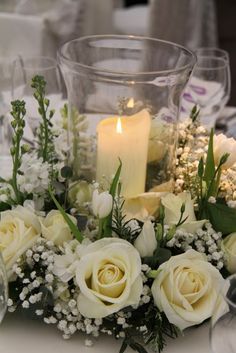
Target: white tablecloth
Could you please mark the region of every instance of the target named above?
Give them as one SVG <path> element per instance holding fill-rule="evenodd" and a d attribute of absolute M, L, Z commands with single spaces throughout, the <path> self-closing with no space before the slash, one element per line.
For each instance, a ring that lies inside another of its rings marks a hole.
<path fill-rule="evenodd" d="M 59 331 L 54 326 L 50 326 L 39 321 L 32 321 L 28 319 L 19 317 L 15 314 L 8 314 L 3 321 L 0 327 L 0 353 L 118 353 L 122 341 L 117 341 L 110 337 L 105 336 L 98 339 L 92 347 L 85 347 L 84 342 L 85 336 L 76 333 L 71 339 L 66 341 L 62 339 Z M 209 327 L 207 323 L 197 328 L 190 329 L 186 332 L 184 337 L 180 337 L 174 340 L 168 339 L 168 344 L 163 353 L 210 353 L 209 340 Z M 126 353 L 131 353 L 135 351 L 129 349 Z"/>

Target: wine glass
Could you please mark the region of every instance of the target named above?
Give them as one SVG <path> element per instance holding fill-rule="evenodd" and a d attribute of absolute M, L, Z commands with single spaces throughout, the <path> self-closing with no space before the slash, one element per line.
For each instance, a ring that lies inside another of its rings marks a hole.
<path fill-rule="evenodd" d="M 13 71 L 14 59 L 10 58 L 5 58 L 1 57 L 0 60 L 0 153 L 1 157 L 5 157 L 9 155 L 10 144 L 11 136 L 11 128 L 9 122 L 10 118 L 9 114 L 10 110 L 10 103 L 12 95 L 12 77 Z"/>
<path fill-rule="evenodd" d="M 46 81 L 46 95 L 50 102 L 50 108 L 54 109 L 58 112 L 58 108 L 62 106 L 62 91 L 61 78 L 57 62 L 54 58 L 48 57 L 38 56 L 40 57 L 34 57 L 26 58 L 20 57 L 15 63 L 13 75 L 13 99 L 23 99 L 26 103 L 26 112 L 27 110 L 26 118 L 32 130 L 35 131 L 39 125 L 40 120 L 40 116 L 38 112 L 38 104 L 36 100 L 33 96 L 34 91 L 31 86 L 32 78 L 37 75 L 43 76 Z M 25 137 L 32 141 L 32 136 L 29 136 L 31 130 L 25 126 L 28 131 L 28 136 Z"/>
<path fill-rule="evenodd" d="M 236 273 L 226 279 L 225 284 L 223 288 L 223 296 L 224 300 L 223 305 L 216 305 L 215 315 L 213 316 L 210 334 L 211 350 L 212 348 L 213 353 L 236 353 L 236 334 L 235 336 L 236 328 Z"/>
<path fill-rule="evenodd" d="M 197 57 L 197 63 L 193 71 L 193 73 L 189 83 L 183 96 L 183 109 L 188 115 L 193 105 L 197 105 L 200 110 L 200 118 L 202 125 L 209 129 L 214 126 L 216 121 L 229 99 L 231 86 L 230 79 L 230 74 L 229 61 L 226 56 L 211 56 L 199 54 Z"/>
<path fill-rule="evenodd" d="M 5 267 L 1 253 L 0 251 L 0 324 L 3 319 L 6 312 L 7 307 L 8 295 L 8 284 L 6 272 Z"/>
<path fill-rule="evenodd" d="M 229 62 L 229 53 L 226 51 L 222 49 L 214 47 L 200 47 L 195 50 L 195 54 L 198 56 L 196 57 L 201 56 L 216 57 L 224 59 Z"/>

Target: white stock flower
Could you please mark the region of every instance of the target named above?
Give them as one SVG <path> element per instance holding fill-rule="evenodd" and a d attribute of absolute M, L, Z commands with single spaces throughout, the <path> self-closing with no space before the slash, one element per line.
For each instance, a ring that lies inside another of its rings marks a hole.
<path fill-rule="evenodd" d="M 230 234 L 223 240 L 222 244 L 222 248 L 226 257 L 226 267 L 227 269 L 231 274 L 236 273 L 236 232 Z"/>
<path fill-rule="evenodd" d="M 141 273 L 141 260 L 138 251 L 128 242 L 124 240 L 115 238 L 104 238 L 87 246 L 84 251 L 78 264 L 76 275 L 77 284 L 81 291 L 78 297 L 78 309 L 83 316 L 90 318 L 102 318 L 119 311 L 121 309 L 130 305 L 138 305 L 143 287 Z"/>
<path fill-rule="evenodd" d="M 41 219 L 41 223 L 42 233 L 43 237 L 54 242 L 55 245 L 61 245 L 65 242 L 70 241 L 73 237 L 71 231 L 60 211 L 56 210 L 51 210 L 47 215 L 46 217 Z M 72 221 L 76 224 L 76 219 L 72 216 L 68 214 L 68 215 Z"/>
<path fill-rule="evenodd" d="M 36 153 L 27 153 L 23 155 L 22 160 L 21 168 L 20 169 L 23 174 L 18 176 L 18 181 L 19 187 L 21 192 L 42 194 L 46 190 L 48 190 L 49 180 L 49 172 L 50 166 L 47 162 L 43 162 L 43 159 L 38 157 Z"/>
<path fill-rule="evenodd" d="M 205 320 L 213 316 L 216 305 L 219 307 L 224 299 L 219 299 L 218 293 L 224 282 L 223 277 L 217 269 L 207 261 L 203 255 L 194 250 L 190 250 L 180 255 L 174 256 L 160 266 L 158 274 L 151 288 L 155 304 L 159 309 L 165 313 L 170 323 L 175 324 L 181 331 L 188 327 L 200 324 Z"/>
<path fill-rule="evenodd" d="M 92 208 L 94 215 L 101 219 L 102 218 L 104 218 L 109 215 L 112 209 L 113 203 L 113 199 L 111 195 L 106 191 L 99 194 L 98 190 L 96 188 L 93 193 L 92 200 Z"/>
<path fill-rule="evenodd" d="M 233 138 L 227 138 L 224 134 L 220 134 L 218 135 L 214 135 L 214 157 L 216 165 L 218 165 L 222 156 L 226 153 L 230 154 L 226 162 L 222 165 L 222 169 L 227 169 L 234 165 L 236 161 L 236 140 Z"/>
<path fill-rule="evenodd" d="M 184 203 L 185 207 L 185 210 L 183 214 L 182 220 L 187 218 L 185 222 L 178 227 L 183 229 L 190 233 L 194 233 L 198 229 L 202 227 L 206 221 L 204 220 L 197 221 L 194 211 L 194 202 L 191 198 L 191 194 L 188 192 L 183 192 L 177 195 L 170 193 L 162 197 L 161 201 L 163 206 L 165 207 L 165 217 L 164 222 L 168 225 L 177 225 L 180 219 L 181 213 L 181 207 Z"/>
<path fill-rule="evenodd" d="M 41 231 L 40 223 L 36 215 L 32 212 L 25 208 L 21 206 L 17 206 L 14 210 L 2 212 L 1 214 L 0 229 L 0 248 L 6 268 L 9 279 L 12 274 L 12 266 L 21 255 L 29 248 L 34 244 Z"/>
<path fill-rule="evenodd" d="M 135 248 L 138 250 L 141 257 L 152 256 L 157 246 L 157 242 L 153 223 L 150 221 L 146 221 L 144 224 L 141 232 L 137 238 L 134 243 Z"/>

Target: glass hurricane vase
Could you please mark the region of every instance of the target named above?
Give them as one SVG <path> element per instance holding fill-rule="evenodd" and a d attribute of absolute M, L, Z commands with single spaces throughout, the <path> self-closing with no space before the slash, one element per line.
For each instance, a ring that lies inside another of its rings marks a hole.
<path fill-rule="evenodd" d="M 86 37 L 71 41 L 63 45 L 59 52 L 59 62 L 67 87 L 69 106 L 69 129 L 70 157 L 76 179 L 84 179 L 91 182 L 96 179 L 106 190 L 119 165 L 119 159 L 122 163 L 121 178 L 122 187 L 121 192 L 127 199 L 149 191 L 165 191 L 171 189 L 177 138 L 177 128 L 179 107 L 182 93 L 192 71 L 195 61 L 195 55 L 188 50 L 176 44 L 155 39 L 140 37 L 107 35 Z"/>

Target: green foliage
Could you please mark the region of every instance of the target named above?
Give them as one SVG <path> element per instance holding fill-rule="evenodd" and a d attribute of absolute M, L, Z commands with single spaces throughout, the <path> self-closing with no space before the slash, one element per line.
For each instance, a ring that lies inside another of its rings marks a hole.
<path fill-rule="evenodd" d="M 55 153 L 54 148 L 53 139 L 54 137 L 51 129 L 52 125 L 51 120 L 54 114 L 54 110 L 49 110 L 50 101 L 45 97 L 46 82 L 43 76 L 36 75 L 32 80 L 31 86 L 34 90 L 34 97 L 38 103 L 38 111 L 42 118 L 42 122 L 40 124 L 38 136 L 38 156 L 43 158 L 43 162 L 52 162 Z"/>
<path fill-rule="evenodd" d="M 236 231 L 236 209 L 232 208 L 230 208 L 225 204 L 217 202 L 218 203 L 213 204 L 211 203 L 207 203 L 206 206 L 207 215 L 214 229 L 219 232 L 222 232 L 223 235 L 226 235 Z"/>
<path fill-rule="evenodd" d="M 102 237 L 107 237 L 111 236 L 112 232 L 112 222 L 113 210 L 113 206 L 112 209 L 109 215 L 103 219 L 100 220 L 99 229 L 100 227 L 100 232 L 99 236 Z M 109 192 L 113 198 L 114 201 L 115 197 L 119 181 L 122 165 L 122 163 L 120 159 L 119 162 L 119 166 L 113 179 L 111 184 Z"/>
<path fill-rule="evenodd" d="M 74 224 L 74 223 L 64 210 L 62 206 L 60 204 L 56 199 L 51 188 L 49 188 L 49 193 L 53 201 L 58 209 L 61 213 L 64 219 L 68 225 L 72 233 L 76 239 L 80 242 L 82 242 L 83 238 L 83 236 L 79 230 L 76 224 Z"/>
<path fill-rule="evenodd" d="M 23 204 L 23 198 L 21 193 L 18 187 L 17 177 L 20 173 L 20 169 L 22 161 L 22 157 L 24 153 L 26 153 L 29 149 L 27 145 L 22 145 L 21 143 L 24 131 L 25 123 L 24 118 L 26 113 L 25 106 L 25 101 L 16 100 L 16 101 L 11 102 L 12 108 L 11 114 L 13 118 L 11 125 L 13 130 L 12 145 L 10 151 L 12 159 L 13 164 L 12 175 L 11 179 L 8 183 L 12 186 L 15 196 L 15 204 Z"/>

